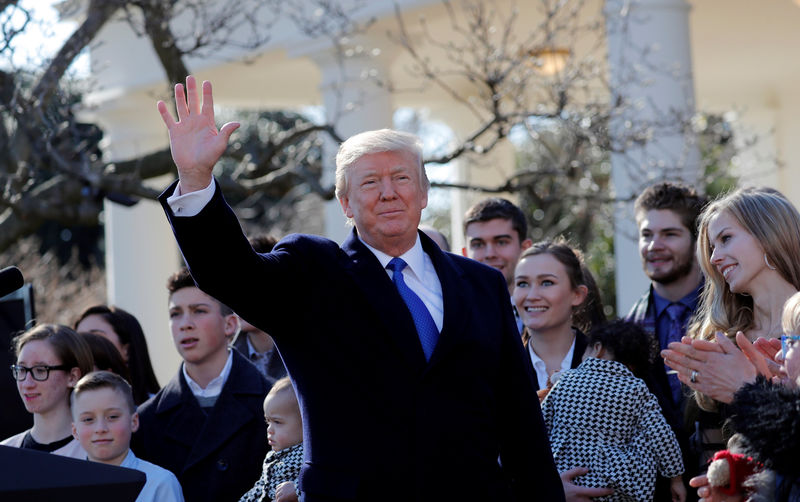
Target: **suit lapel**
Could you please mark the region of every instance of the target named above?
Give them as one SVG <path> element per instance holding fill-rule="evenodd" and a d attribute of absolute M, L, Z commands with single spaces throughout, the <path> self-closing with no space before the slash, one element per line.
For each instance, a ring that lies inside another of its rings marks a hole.
<path fill-rule="evenodd" d="M 190 449 L 203 428 L 205 421 L 199 409 L 199 405 L 188 386 L 183 377 L 182 370 L 179 370 L 178 375 L 169 382 L 163 394 L 164 398 L 159 402 L 156 412 L 158 414 L 177 408 L 172 415 L 170 420 L 166 427 L 165 433 L 167 437 Z"/>
<path fill-rule="evenodd" d="M 442 330 L 438 341 L 430 360 L 429 366 L 435 364 L 446 353 L 456 340 L 457 335 L 465 330 L 466 316 L 459 314 L 463 312 L 463 306 L 468 304 L 464 294 L 467 289 L 463 283 L 463 272 L 454 261 L 438 248 L 438 246 L 425 235 L 420 233 L 423 249 L 431 258 L 442 288 L 444 317 Z"/>
<path fill-rule="evenodd" d="M 408 336 L 412 333 L 416 336 L 416 328 L 407 307 L 375 255 L 359 240 L 355 228 L 342 247 L 349 258 L 346 268 L 346 272 L 359 287 L 367 301 L 377 313 L 384 325 L 375 327 L 376 333 L 382 332 L 386 333 L 391 341 L 414 369 L 422 371 L 425 364 L 425 359 L 419 339 L 415 336 Z"/>

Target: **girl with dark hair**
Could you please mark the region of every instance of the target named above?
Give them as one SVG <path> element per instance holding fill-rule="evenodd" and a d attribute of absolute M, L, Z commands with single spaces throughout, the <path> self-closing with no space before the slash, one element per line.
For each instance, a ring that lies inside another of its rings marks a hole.
<path fill-rule="evenodd" d="M 118 349 L 128 368 L 135 401 L 137 405 L 142 403 L 161 389 L 152 367 L 145 337 L 141 325 L 133 315 L 118 307 L 102 305 L 97 305 L 88 308 L 80 315 L 74 327 L 77 331 L 93 333 L 100 335 L 110 340 Z"/>
<path fill-rule="evenodd" d="M 581 364 L 575 369 L 564 372 L 542 403 L 542 411 L 557 469 L 562 472 L 578 465 L 591 466 L 589 472 L 574 481 L 581 486 L 614 489 L 613 501 L 653 501 L 657 474 L 670 479 L 671 500 L 683 502 L 686 498 L 686 489 L 682 480 L 684 468 L 681 451 L 676 437 L 663 415 L 658 401 L 641 378 L 648 374 L 655 348 L 650 337 L 636 324 L 617 320 L 594 328 L 588 335 L 588 345 Z"/>
<path fill-rule="evenodd" d="M 26 409 L 33 414 L 33 428 L 2 441 L 2 445 L 38 450 L 75 458 L 86 459 L 86 453 L 72 434 L 72 420 L 69 401 L 71 390 L 82 376 L 93 370 L 93 359 L 88 345 L 82 337 L 66 326 L 43 324 L 30 329 L 14 339 L 13 344 L 17 363 L 11 367 L 11 372 L 17 383 L 17 387 Z"/>
<path fill-rule="evenodd" d="M 555 373 L 578 366 L 587 344 L 584 332 L 605 319 L 602 304 L 594 278 L 583 263 L 580 252 L 561 240 L 538 242 L 523 252 L 516 267 L 512 299 L 524 326 L 522 338 L 531 358 L 536 373 L 539 389 L 544 390 L 552 386 L 552 377 Z"/>
<path fill-rule="evenodd" d="M 89 346 L 93 357 L 95 371 L 108 371 L 120 376 L 128 382 L 130 381 L 128 368 L 124 360 L 115 345 L 107 338 L 95 333 L 87 332 L 80 332 L 79 335 L 82 336 Z"/>

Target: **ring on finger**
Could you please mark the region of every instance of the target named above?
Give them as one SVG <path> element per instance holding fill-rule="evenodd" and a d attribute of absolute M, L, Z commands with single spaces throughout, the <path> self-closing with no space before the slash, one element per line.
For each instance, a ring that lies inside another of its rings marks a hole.
<path fill-rule="evenodd" d="M 693 383 L 697 383 L 698 372 L 696 370 L 692 370 L 691 374 L 690 375 L 690 382 Z"/>

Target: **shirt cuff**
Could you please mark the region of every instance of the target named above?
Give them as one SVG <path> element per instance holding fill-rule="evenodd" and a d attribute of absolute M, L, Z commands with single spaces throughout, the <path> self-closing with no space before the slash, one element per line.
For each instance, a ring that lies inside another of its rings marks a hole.
<path fill-rule="evenodd" d="M 202 210 L 211 200 L 215 192 L 215 184 L 213 178 L 209 185 L 204 189 L 184 194 L 181 193 L 180 181 L 177 185 L 172 195 L 167 198 L 167 202 L 175 216 L 182 217 L 190 217 L 199 214 Z"/>

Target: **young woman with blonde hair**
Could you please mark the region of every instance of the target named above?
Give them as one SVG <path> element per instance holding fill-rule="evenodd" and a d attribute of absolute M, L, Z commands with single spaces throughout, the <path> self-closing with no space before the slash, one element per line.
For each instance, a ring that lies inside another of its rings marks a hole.
<path fill-rule="evenodd" d="M 676 370 L 681 381 L 696 391 L 701 407 L 714 408 L 712 400 L 729 404 L 736 390 L 746 383 L 754 381 L 757 373 L 752 342 L 760 338 L 768 339 L 782 336 L 781 319 L 785 301 L 800 289 L 800 213 L 784 196 L 773 189 L 739 189 L 711 203 L 700 217 L 698 237 L 698 260 L 706 277 L 706 285 L 701 297 L 701 303 L 688 332 L 692 336 L 670 346 L 661 353 L 667 365 Z"/>

